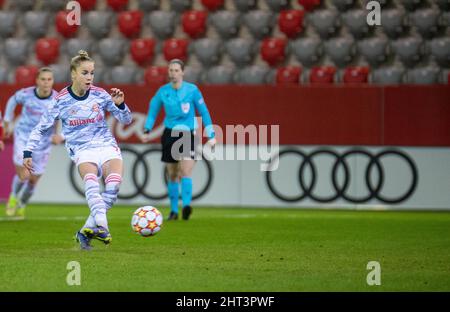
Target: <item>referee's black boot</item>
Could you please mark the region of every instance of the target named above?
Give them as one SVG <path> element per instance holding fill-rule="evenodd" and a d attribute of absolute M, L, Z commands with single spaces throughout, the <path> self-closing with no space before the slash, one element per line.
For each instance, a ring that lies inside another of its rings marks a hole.
<path fill-rule="evenodd" d="M 167 220 L 178 220 L 178 213 L 176 213 L 172 211 L 171 211 Z"/>
<path fill-rule="evenodd" d="M 184 206 L 182 212 L 182 216 L 183 220 L 188 220 L 192 212 L 192 207 L 190 206 Z"/>

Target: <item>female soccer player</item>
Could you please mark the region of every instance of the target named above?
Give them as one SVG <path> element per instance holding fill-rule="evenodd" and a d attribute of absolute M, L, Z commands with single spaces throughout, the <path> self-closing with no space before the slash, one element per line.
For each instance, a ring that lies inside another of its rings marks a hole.
<path fill-rule="evenodd" d="M 36 186 L 46 167 L 51 149 L 52 143 L 57 144 L 62 143 L 63 139 L 60 135 L 54 135 L 54 128 L 43 135 L 39 149 L 35 149 L 35 171 L 31 174 L 24 168 L 22 155 L 31 131 L 39 122 L 40 118 L 48 109 L 57 93 L 53 88 L 53 74 L 50 68 L 44 67 L 39 70 L 36 80 L 36 86 L 25 88 L 16 92 L 7 102 L 4 120 L 5 135 L 8 139 L 13 131 L 11 124 L 14 119 L 14 112 L 17 105 L 22 105 L 21 115 L 14 128 L 14 141 L 13 162 L 15 166 L 16 175 L 13 177 L 9 199 L 6 206 L 6 215 L 9 216 L 25 217 L 25 207 L 33 193 Z"/>
<path fill-rule="evenodd" d="M 72 84 L 61 91 L 48 111 L 42 118 L 39 124 L 33 129 L 24 152 L 24 165 L 30 172 L 34 170 L 33 164 L 34 152 L 39 148 L 41 139 L 44 134 L 57 118 L 62 121 L 62 131 L 66 141 L 66 147 L 71 158 L 76 164 L 80 175 L 85 185 L 85 194 L 90 210 L 90 214 L 85 224 L 76 234 L 76 238 L 82 250 L 91 250 L 91 238 L 100 240 L 107 244 L 111 242 L 112 238 L 109 232 L 106 214 L 116 201 L 122 176 L 123 164 L 120 150 L 115 139 L 108 128 L 105 119 L 106 110 L 111 112 L 114 117 L 124 124 L 129 124 L 132 120 L 131 112 L 124 101 L 124 93 L 116 88 L 111 88 L 111 96 L 104 89 L 93 86 L 94 70 L 94 62 L 85 51 L 80 50 L 77 56 L 73 57 L 70 65 Z M 105 186 L 104 192 L 100 194 L 99 179 L 103 175 Z"/>
<path fill-rule="evenodd" d="M 151 100 L 148 116 L 145 124 L 144 135 L 141 140 L 148 143 L 149 139 L 148 134 L 153 127 L 158 114 L 162 106 L 164 106 L 165 114 L 164 124 L 165 128 L 161 139 L 162 147 L 162 161 L 167 163 L 167 168 L 169 179 L 168 186 L 168 190 L 171 206 L 171 210 L 168 220 L 178 220 L 178 214 L 179 182 L 181 178 L 181 189 L 183 209 L 182 216 L 184 220 L 188 220 L 192 212 L 191 202 L 192 196 L 192 173 L 195 163 L 195 131 L 198 126 L 196 120 L 195 109 L 199 112 L 205 125 L 206 132 L 208 137 L 208 144 L 214 146 L 216 142 L 211 118 L 205 102 L 201 93 L 196 85 L 183 81 L 184 69 L 184 64 L 181 60 L 175 59 L 169 62 L 168 73 L 170 82 L 161 87 Z"/>

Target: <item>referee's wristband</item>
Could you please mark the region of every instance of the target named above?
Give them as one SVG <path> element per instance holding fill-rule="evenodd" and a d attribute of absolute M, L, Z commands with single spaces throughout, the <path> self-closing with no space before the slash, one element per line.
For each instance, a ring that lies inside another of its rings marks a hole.
<path fill-rule="evenodd" d="M 24 160 L 26 158 L 32 158 L 32 152 L 27 150 L 23 151 L 23 156 Z"/>

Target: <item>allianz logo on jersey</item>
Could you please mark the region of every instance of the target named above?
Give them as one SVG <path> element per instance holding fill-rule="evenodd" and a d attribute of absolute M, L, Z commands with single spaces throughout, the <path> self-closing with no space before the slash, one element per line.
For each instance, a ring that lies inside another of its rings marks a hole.
<path fill-rule="evenodd" d="M 94 123 L 102 122 L 104 118 L 103 118 L 102 114 L 99 113 L 96 117 L 92 118 L 80 119 L 75 119 L 69 120 L 69 126 L 77 126 L 89 124 Z"/>

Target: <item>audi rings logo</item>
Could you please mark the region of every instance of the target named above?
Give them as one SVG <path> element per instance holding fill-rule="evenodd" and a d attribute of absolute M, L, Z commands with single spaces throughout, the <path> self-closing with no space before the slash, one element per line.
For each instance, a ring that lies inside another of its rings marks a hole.
<path fill-rule="evenodd" d="M 377 199 L 381 202 L 389 204 L 397 204 L 409 198 L 414 192 L 417 186 L 418 180 L 418 171 L 414 162 L 408 155 L 401 151 L 394 149 L 389 149 L 376 153 L 361 149 L 352 149 L 341 154 L 329 149 L 321 149 L 308 153 L 295 149 L 282 150 L 281 152 L 270 160 L 269 166 L 276 161 L 281 163 L 284 156 L 293 155 L 299 158 L 300 164 L 299 171 L 297 172 L 300 191 L 297 195 L 287 195 L 282 193 L 282 190 L 274 184 L 272 171 L 266 171 L 266 181 L 269 188 L 273 195 L 286 202 L 296 202 L 308 198 L 321 203 L 328 203 L 338 199 L 344 199 L 352 203 L 365 203 L 373 199 Z M 407 185 L 407 190 L 394 197 L 389 197 L 383 194 L 383 186 L 385 182 L 385 170 L 383 163 L 386 156 L 396 157 L 401 161 L 406 164 L 411 173 L 411 177 Z M 351 177 L 350 167 L 348 163 L 348 159 L 353 156 L 362 156 L 368 158 L 368 161 L 364 171 L 364 179 L 367 192 L 362 196 L 356 196 L 349 194 L 349 188 Z M 315 160 L 322 155 L 330 156 L 333 160 L 330 175 L 332 189 L 332 193 L 324 195 L 322 194 L 318 195 L 315 189 L 317 182 L 318 171 L 325 168 L 318 167 Z M 338 174 L 338 171 L 343 172 L 343 174 Z"/>
<path fill-rule="evenodd" d="M 167 172 L 164 165 L 160 170 L 160 173 L 151 170 L 149 158 L 153 156 L 158 156 L 153 158 L 154 167 L 162 165 L 160 157 L 162 151 L 160 147 L 151 147 L 143 151 L 139 151 L 127 146 L 121 147 L 122 158 L 124 159 L 125 169 L 124 171 L 126 175 L 131 173 L 131 179 L 126 179 L 131 181 L 131 187 L 127 184 L 126 188 L 122 186 L 118 195 L 118 199 L 132 199 L 140 195 L 151 200 L 162 200 L 168 198 L 167 187 L 159 193 L 154 193 L 155 190 L 149 186 L 152 179 L 159 179 L 166 187 L 168 180 Z M 198 189 L 193 192 L 192 199 L 197 199 L 206 194 L 210 187 L 213 179 L 213 173 L 211 163 L 203 157 L 197 162 L 196 167 L 204 167 L 195 169 L 206 172 L 206 179 L 202 179 L 196 183 L 194 174 L 194 186 L 198 185 Z M 75 165 L 72 161 L 69 170 L 70 180 L 72 185 L 77 193 L 84 197 L 84 187 L 76 180 L 79 180 L 77 170 Z M 131 168 L 126 160 L 131 160 L 132 163 Z"/>

